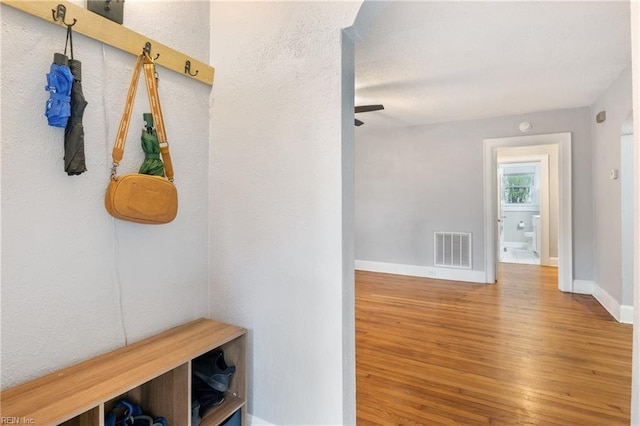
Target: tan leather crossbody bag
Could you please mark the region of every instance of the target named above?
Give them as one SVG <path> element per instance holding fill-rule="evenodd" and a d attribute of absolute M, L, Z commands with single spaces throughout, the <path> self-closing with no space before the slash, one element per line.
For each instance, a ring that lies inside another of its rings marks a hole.
<path fill-rule="evenodd" d="M 143 52 L 138 58 L 136 63 L 128 93 L 125 109 L 120 124 L 112 153 L 113 163 L 110 182 L 105 195 L 105 208 L 114 217 L 122 220 L 147 224 L 164 224 L 170 222 L 177 216 L 178 202 L 177 190 L 173 182 L 173 171 L 159 97 L 154 63 L 147 52 Z M 156 128 L 166 176 L 155 176 L 137 173 L 116 176 L 116 169 L 123 157 L 125 145 L 141 68 L 144 68 L 145 81 L 153 118 Z"/>

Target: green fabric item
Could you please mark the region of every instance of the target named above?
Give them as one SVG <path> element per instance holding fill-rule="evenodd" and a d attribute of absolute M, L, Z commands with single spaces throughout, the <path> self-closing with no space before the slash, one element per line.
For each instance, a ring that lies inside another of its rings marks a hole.
<path fill-rule="evenodd" d="M 138 172 L 142 174 L 165 176 L 164 166 L 160 157 L 160 149 L 156 131 L 153 127 L 153 118 L 151 113 L 144 113 L 143 118 L 145 122 L 141 137 L 141 144 L 142 148 L 145 153 L 145 158 Z"/>

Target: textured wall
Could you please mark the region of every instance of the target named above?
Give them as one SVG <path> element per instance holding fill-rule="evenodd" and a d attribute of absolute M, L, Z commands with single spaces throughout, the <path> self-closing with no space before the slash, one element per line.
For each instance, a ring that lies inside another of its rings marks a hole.
<path fill-rule="evenodd" d="M 343 245 L 353 234 L 348 217 L 343 226 L 343 203 L 354 198 L 343 199 L 343 158 L 347 174 L 354 168 L 348 165 L 352 148 L 343 148 L 342 111 L 353 107 L 353 94 L 343 100 L 341 29 L 353 24 L 360 2 L 267 2 L 245 3 L 212 3 L 212 61 L 216 66 L 217 82 L 213 89 L 212 122 L 211 253 L 212 311 L 222 318 L 249 328 L 249 412 L 258 417 L 278 425 L 352 424 L 355 404 L 353 392 L 353 261 L 342 263 L 349 248 Z M 352 114 L 346 127 L 353 135 Z"/>
<path fill-rule="evenodd" d="M 356 128 L 356 259 L 422 266 L 433 266 L 433 231 L 460 231 L 473 233 L 473 270 L 484 270 L 483 165 L 482 140 L 489 138 L 508 137 L 521 135 L 518 129 L 519 122 L 528 121 L 534 125 L 530 135 L 572 131 L 573 191 L 573 217 L 574 275 L 576 279 L 592 279 L 592 233 L 591 152 L 589 108 L 543 112 L 524 115 L 373 132 L 369 132 L 366 126 Z"/>
<path fill-rule="evenodd" d="M 1 4 L 2 68 L 2 144 L 2 388 L 8 387 L 141 338 L 190 319 L 208 315 L 207 251 L 208 203 L 208 108 L 210 87 L 159 67 L 160 90 L 180 201 L 178 218 L 168 225 L 148 226 L 114 220 L 104 209 L 103 199 L 109 176 L 110 152 L 123 107 L 135 57 L 80 35 L 74 35 L 75 58 L 82 60 L 84 93 L 89 104 L 85 113 L 85 140 L 88 171 L 80 176 L 67 177 L 63 168 L 63 129 L 49 127 L 43 113 L 48 93 L 44 91 L 45 80 L 54 52 L 62 52 L 66 30 Z M 209 2 L 155 2 L 151 13 L 147 2 L 126 2 L 124 25 L 207 62 L 209 53 Z M 144 85 L 141 81 L 121 173 L 137 171 L 142 158 L 139 142 L 142 112 L 148 109 Z M 189 31 L 174 30 L 188 27 Z"/>
<path fill-rule="evenodd" d="M 592 119 L 593 151 L 594 220 L 594 241 L 595 245 L 594 264 L 594 281 L 619 303 L 632 306 L 631 292 L 627 292 L 626 301 L 622 297 L 622 262 L 621 252 L 622 248 L 621 207 L 621 179 L 609 180 L 609 170 L 620 169 L 621 151 L 621 134 L 623 126 L 632 110 L 632 83 L 631 64 L 597 101 L 592 105 L 591 112 Z M 606 110 L 606 122 L 599 124 L 595 123 L 595 115 L 602 110 Z"/>

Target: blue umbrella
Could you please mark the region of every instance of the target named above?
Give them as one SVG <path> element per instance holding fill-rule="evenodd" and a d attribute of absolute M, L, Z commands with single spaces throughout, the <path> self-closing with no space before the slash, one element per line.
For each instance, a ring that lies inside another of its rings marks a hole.
<path fill-rule="evenodd" d="M 50 72 L 46 75 L 48 84 L 44 89 L 50 92 L 50 98 L 47 100 L 45 114 L 47 116 L 49 125 L 57 127 L 66 127 L 71 111 L 70 102 L 71 100 L 70 95 L 74 77 L 69 69 L 67 56 L 59 53 L 55 53 L 53 62 L 50 68 Z"/>

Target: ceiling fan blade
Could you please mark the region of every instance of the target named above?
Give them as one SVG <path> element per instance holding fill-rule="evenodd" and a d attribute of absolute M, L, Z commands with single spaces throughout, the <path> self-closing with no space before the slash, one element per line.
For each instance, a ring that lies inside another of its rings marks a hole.
<path fill-rule="evenodd" d="M 371 105 L 355 106 L 355 113 L 367 112 L 374 111 L 383 110 L 384 106 L 380 104 L 376 105 Z"/>
<path fill-rule="evenodd" d="M 355 126 L 360 126 L 364 124 L 365 123 L 357 119 L 355 119 Z"/>

